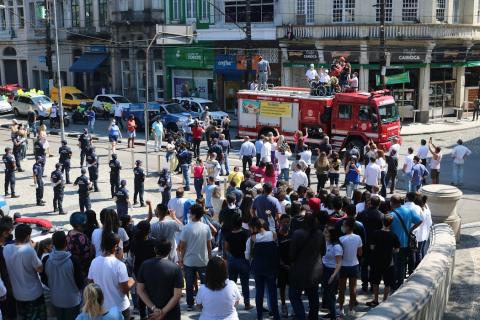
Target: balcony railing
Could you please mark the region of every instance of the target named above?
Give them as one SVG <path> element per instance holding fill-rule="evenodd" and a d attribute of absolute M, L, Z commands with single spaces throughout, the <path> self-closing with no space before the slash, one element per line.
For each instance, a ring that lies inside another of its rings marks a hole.
<path fill-rule="evenodd" d="M 145 9 L 147 10 L 139 11 L 130 10 L 128 11 L 116 11 L 112 13 L 112 22 L 115 24 L 122 24 L 126 23 L 131 24 L 151 24 L 162 23 L 163 19 L 163 10 L 151 9 Z"/>
<path fill-rule="evenodd" d="M 413 25 L 385 25 L 385 32 L 386 39 L 417 39 L 421 40 L 448 39 L 475 40 L 480 40 L 480 26 L 464 25 L 426 24 L 417 24 Z M 378 39 L 380 34 L 380 25 L 327 25 L 305 26 L 298 25 L 277 27 L 277 38 L 282 39 L 288 38 L 287 33 L 292 32 L 295 39 Z"/>

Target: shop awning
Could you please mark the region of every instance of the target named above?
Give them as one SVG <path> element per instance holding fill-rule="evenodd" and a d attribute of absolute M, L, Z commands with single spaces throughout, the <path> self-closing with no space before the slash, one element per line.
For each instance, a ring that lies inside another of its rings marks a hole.
<path fill-rule="evenodd" d="M 469 61 L 464 64 L 467 67 L 479 67 L 480 65 L 480 61 Z"/>
<path fill-rule="evenodd" d="M 70 72 L 87 73 L 92 73 L 109 57 L 105 54 L 84 54 L 73 63 L 69 69 Z"/>

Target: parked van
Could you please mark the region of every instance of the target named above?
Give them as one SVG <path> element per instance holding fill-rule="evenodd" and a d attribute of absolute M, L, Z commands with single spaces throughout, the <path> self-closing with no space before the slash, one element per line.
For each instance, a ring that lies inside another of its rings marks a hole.
<path fill-rule="evenodd" d="M 91 106 L 94 100 L 90 98 L 80 90 L 78 88 L 71 86 L 63 86 L 61 91 L 63 95 L 62 96 L 62 103 L 65 109 L 73 110 L 83 102 L 88 106 Z M 51 90 L 51 99 L 58 103 L 58 88 L 54 87 Z"/>

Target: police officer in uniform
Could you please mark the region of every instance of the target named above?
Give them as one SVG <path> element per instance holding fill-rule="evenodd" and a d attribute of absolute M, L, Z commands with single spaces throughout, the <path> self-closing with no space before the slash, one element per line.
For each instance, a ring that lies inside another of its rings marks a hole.
<path fill-rule="evenodd" d="M 45 158 L 46 154 L 46 151 L 39 137 L 35 140 L 34 145 L 34 152 L 35 160 L 36 160 L 41 157 L 44 158 Z"/>
<path fill-rule="evenodd" d="M 140 202 L 141 207 L 145 207 L 145 204 L 143 198 L 144 192 L 144 188 L 145 174 L 143 168 L 141 167 L 142 163 L 142 161 L 140 160 L 136 160 L 136 167 L 133 169 L 134 173 L 134 205 L 138 204 L 137 199 L 137 195 L 139 196 Z"/>
<path fill-rule="evenodd" d="M 78 140 L 79 142 L 79 146 L 81 150 L 80 157 L 80 166 L 83 167 L 83 164 L 87 153 L 87 149 L 91 146 L 91 143 L 92 139 L 89 133 L 88 134 L 88 129 L 84 128 L 83 131 L 83 133 L 79 136 Z"/>
<path fill-rule="evenodd" d="M 35 164 L 34 164 L 32 169 L 33 173 L 33 180 L 36 187 L 36 202 L 37 206 L 44 206 L 46 202 L 44 201 L 43 200 L 44 191 L 43 172 L 43 167 L 42 162 L 43 164 L 44 158 L 42 157 L 38 157 Z"/>
<path fill-rule="evenodd" d="M 129 199 L 129 193 L 127 189 L 126 188 L 127 181 L 125 180 L 121 180 L 120 187 L 117 191 L 115 195 L 115 199 L 116 203 L 117 211 L 119 218 L 128 215 L 128 210 L 131 205 Z"/>
<path fill-rule="evenodd" d="M 55 170 L 51 174 L 51 181 L 53 185 L 54 196 L 53 199 L 53 205 L 54 211 L 55 213 L 58 209 L 60 215 L 63 215 L 67 213 L 63 210 L 63 205 L 64 189 L 65 181 L 62 172 L 62 164 L 58 162 L 55 166 Z"/>
<path fill-rule="evenodd" d="M 116 154 L 112 154 L 112 158 L 109 163 L 109 166 L 111 170 L 110 173 L 111 197 L 114 198 L 116 193 L 120 186 L 120 172 L 121 168 L 122 168 L 120 163 L 117 159 L 117 155 Z"/>
<path fill-rule="evenodd" d="M 90 200 L 89 195 L 91 188 L 92 185 L 89 179 L 86 175 L 86 169 L 82 167 L 81 172 L 81 176 L 80 176 L 75 180 L 74 185 L 79 187 L 78 193 L 79 195 L 79 204 L 80 210 L 82 213 L 86 210 L 90 210 L 91 208 L 91 204 Z"/>
<path fill-rule="evenodd" d="M 99 191 L 97 183 L 98 177 L 98 165 L 97 156 L 95 152 L 95 148 L 91 145 L 86 151 L 86 160 L 88 168 L 89 176 L 90 180 L 93 184 L 94 189 L 94 193 Z"/>
<path fill-rule="evenodd" d="M 71 183 L 70 178 L 70 172 L 71 164 L 70 159 L 71 161 L 72 153 L 71 148 L 67 145 L 67 141 L 66 140 L 62 140 L 62 145 L 59 149 L 59 162 L 61 165 L 61 173 L 65 173 L 66 184 L 70 184 Z"/>
<path fill-rule="evenodd" d="M 5 153 L 2 158 L 3 162 L 5 165 L 5 196 L 9 195 L 8 190 L 8 189 L 10 185 L 11 197 L 12 198 L 18 198 L 19 196 L 15 194 L 15 185 L 16 181 L 15 177 L 16 163 L 15 158 L 12 154 L 12 150 L 10 147 L 6 147 L 8 148 L 5 148 Z"/>
<path fill-rule="evenodd" d="M 13 147 L 13 154 L 15 158 L 17 170 L 18 172 L 22 172 L 24 171 L 21 167 L 21 162 L 22 156 L 21 158 L 23 144 L 25 143 L 26 139 L 18 133 L 17 133 L 12 137 Z"/>

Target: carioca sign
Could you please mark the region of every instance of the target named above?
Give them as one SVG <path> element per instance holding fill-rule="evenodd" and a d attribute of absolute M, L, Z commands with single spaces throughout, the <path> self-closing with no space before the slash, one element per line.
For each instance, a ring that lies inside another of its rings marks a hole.
<path fill-rule="evenodd" d="M 402 50 L 397 49 L 392 50 L 391 57 L 392 62 L 422 62 L 425 60 L 426 56 L 426 49 L 422 48 L 412 48 L 408 49 L 404 49 Z"/>

